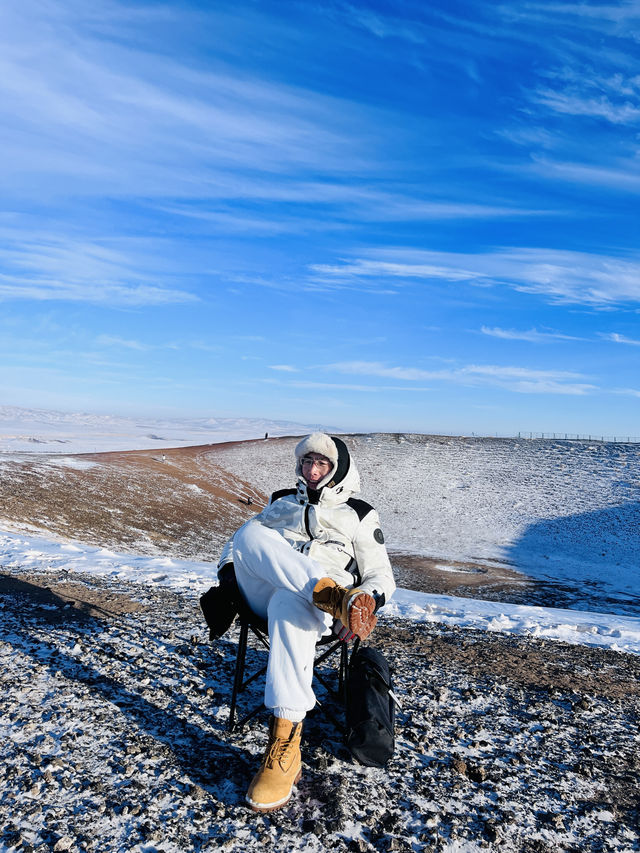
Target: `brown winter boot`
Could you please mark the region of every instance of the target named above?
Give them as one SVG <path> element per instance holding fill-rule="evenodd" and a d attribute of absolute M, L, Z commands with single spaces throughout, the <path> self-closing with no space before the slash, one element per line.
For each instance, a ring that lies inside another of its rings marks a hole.
<path fill-rule="evenodd" d="M 247 792 L 246 799 L 252 810 L 263 813 L 276 810 L 284 806 L 291 798 L 293 785 L 297 783 L 301 776 L 301 760 L 300 745 L 302 729 L 302 722 L 294 723 L 283 718 L 271 717 L 269 729 L 269 739 L 260 768 L 254 777 Z"/>
<path fill-rule="evenodd" d="M 377 623 L 375 612 L 376 603 L 374 597 L 357 588 L 349 590 L 339 585 L 333 580 L 329 578 L 322 578 L 317 583 L 313 592 L 313 602 L 315 606 L 339 620 L 363 641 L 367 638 Z"/>

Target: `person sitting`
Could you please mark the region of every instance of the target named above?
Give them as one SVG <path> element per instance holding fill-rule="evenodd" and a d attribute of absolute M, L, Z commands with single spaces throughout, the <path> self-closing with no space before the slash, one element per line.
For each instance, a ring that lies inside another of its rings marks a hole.
<path fill-rule="evenodd" d="M 295 448 L 297 487 L 274 492 L 266 508 L 239 528 L 224 547 L 218 564 L 221 594 L 232 587 L 234 574 L 240 593 L 251 610 L 267 622 L 270 641 L 264 701 L 271 714 L 267 747 L 260 767 L 251 782 L 245 800 L 255 812 L 269 812 L 283 807 L 291 798 L 293 787 L 301 777 L 301 736 L 304 717 L 316 704 L 312 684 L 315 647 L 320 638 L 334 630 L 341 639 L 368 638 L 377 621 L 376 611 L 393 595 L 395 584 L 377 512 L 371 505 L 355 496 L 360 492 L 360 476 L 343 440 L 318 431 L 302 439 Z M 212 634 L 223 634 L 235 615 L 233 610 Z"/>

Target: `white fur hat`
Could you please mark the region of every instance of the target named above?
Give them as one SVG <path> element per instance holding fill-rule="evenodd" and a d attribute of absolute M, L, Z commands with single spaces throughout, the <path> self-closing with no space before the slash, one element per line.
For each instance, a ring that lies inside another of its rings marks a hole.
<path fill-rule="evenodd" d="M 334 469 L 337 465 L 338 459 L 338 449 L 332 438 L 328 435 L 320 432 L 316 432 L 306 437 L 299 442 L 295 449 L 296 460 L 300 460 L 304 456 L 310 453 L 315 453 L 323 455 L 331 461 Z"/>

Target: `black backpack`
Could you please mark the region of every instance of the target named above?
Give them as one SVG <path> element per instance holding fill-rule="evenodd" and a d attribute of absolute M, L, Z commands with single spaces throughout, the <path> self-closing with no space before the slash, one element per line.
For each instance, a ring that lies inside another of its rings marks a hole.
<path fill-rule="evenodd" d="M 353 757 L 361 764 L 379 768 L 384 767 L 394 753 L 395 696 L 393 692 L 390 668 L 383 654 L 374 647 L 359 647 L 352 655 L 346 680 L 346 718 L 347 724 L 346 743 Z"/>

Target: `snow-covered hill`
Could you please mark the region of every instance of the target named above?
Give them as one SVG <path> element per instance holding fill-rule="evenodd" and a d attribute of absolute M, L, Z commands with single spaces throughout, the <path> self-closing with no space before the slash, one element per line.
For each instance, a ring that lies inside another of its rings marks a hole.
<path fill-rule="evenodd" d="M 364 498 L 374 504 L 380 513 L 388 547 L 392 552 L 416 554 L 444 561 L 485 565 L 508 565 L 546 585 L 555 603 L 576 608 L 640 616 L 640 444 L 477 438 L 390 434 L 345 436 L 360 471 Z M 245 444 L 221 447 L 216 455 L 217 462 L 239 478 L 248 479 L 265 493 L 290 484 L 294 440 L 281 439 L 270 446 L 267 454 L 261 445 Z"/>
<path fill-rule="evenodd" d="M 0 454 L 11 452 L 43 452 L 82 453 L 184 446 L 263 437 L 267 433 L 271 435 L 303 435 L 315 427 L 292 422 L 245 418 L 133 418 L 81 413 L 66 413 L 47 410 L 36 410 L 0 405 Z"/>

